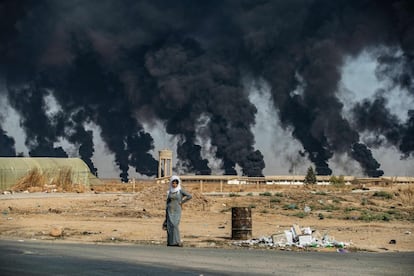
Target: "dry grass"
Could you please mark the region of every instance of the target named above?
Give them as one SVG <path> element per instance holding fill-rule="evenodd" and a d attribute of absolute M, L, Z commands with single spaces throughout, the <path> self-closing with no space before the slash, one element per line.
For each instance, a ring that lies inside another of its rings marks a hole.
<path fill-rule="evenodd" d="M 50 176 L 54 174 L 50 174 L 46 172 L 42 172 L 37 169 L 30 170 L 27 174 L 17 181 L 17 183 L 12 187 L 12 191 L 46 192 L 85 192 L 86 188 L 84 185 L 80 184 L 73 183 L 72 178 L 72 172 L 71 168 L 61 169 L 57 176 Z"/>
<path fill-rule="evenodd" d="M 34 169 L 30 171 L 26 174 L 26 175 L 17 181 L 17 182 L 12 188 L 13 191 L 22 191 L 26 190 L 33 191 L 37 190 L 41 184 L 45 182 L 45 176 L 40 173 L 38 169 Z"/>
<path fill-rule="evenodd" d="M 414 206 L 414 187 L 410 186 L 408 187 L 398 189 L 398 195 L 403 203 L 410 206 Z"/>

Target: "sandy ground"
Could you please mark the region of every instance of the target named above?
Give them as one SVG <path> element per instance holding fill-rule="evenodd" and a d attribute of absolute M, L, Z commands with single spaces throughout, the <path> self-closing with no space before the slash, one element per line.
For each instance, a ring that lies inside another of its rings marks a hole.
<path fill-rule="evenodd" d="M 183 187 L 193 195 L 193 199 L 184 205 L 183 214 L 180 227 L 182 240 L 185 246 L 204 247 L 238 247 L 232 239 L 232 207 L 250 207 L 252 211 L 252 238 L 270 237 L 275 234 L 290 230 L 293 224 L 310 228 L 339 242 L 345 242 L 349 251 L 401 252 L 406 251 L 414 251 L 414 207 L 413 188 L 404 186 L 384 187 L 371 187 L 362 189 L 317 187 L 308 188 L 271 186 L 265 187 L 221 187 L 219 192 L 217 187 L 200 187 L 196 184 Z M 0 220 L 0 239 L 27 240 L 55 240 L 64 242 L 147 243 L 159 245 L 166 245 L 166 233 L 161 227 L 164 217 L 166 190 L 166 184 L 147 183 L 135 186 L 131 191 L 107 186 L 80 193 L 48 193 L 44 192 L 4 194 L 0 195 L 0 209 L 2 213 Z M 328 251 L 337 249 L 329 248 L 296 249 L 288 247 L 283 250 L 309 250 Z M 310 212 L 303 211 L 306 206 L 311 208 Z"/>

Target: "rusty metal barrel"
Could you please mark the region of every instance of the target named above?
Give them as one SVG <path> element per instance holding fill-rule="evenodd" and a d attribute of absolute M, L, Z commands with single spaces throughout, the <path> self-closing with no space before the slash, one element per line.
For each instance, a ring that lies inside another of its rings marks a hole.
<path fill-rule="evenodd" d="M 252 225 L 251 208 L 249 207 L 232 207 L 232 239 L 235 240 L 246 240 L 251 238 L 252 236 Z"/>

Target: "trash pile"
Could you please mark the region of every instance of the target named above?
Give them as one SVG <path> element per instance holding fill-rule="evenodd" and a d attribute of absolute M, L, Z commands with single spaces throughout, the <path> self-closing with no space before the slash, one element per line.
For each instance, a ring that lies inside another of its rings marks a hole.
<path fill-rule="evenodd" d="M 309 227 L 301 228 L 295 223 L 289 230 L 284 230 L 284 233 L 275 234 L 269 237 L 262 237 L 257 239 L 253 239 L 233 242 L 234 245 L 241 246 L 277 247 L 283 248 L 290 247 L 296 247 L 301 248 L 310 247 L 317 248 L 321 247 L 326 248 L 338 248 L 337 252 L 344 252 L 346 247 L 349 246 L 349 243 L 339 242 L 332 237 L 326 234 L 322 235 L 319 231 L 313 230 Z"/>

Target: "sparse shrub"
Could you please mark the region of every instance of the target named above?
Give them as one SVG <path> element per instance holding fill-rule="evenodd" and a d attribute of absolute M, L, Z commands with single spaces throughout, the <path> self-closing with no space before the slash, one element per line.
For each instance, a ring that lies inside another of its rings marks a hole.
<path fill-rule="evenodd" d="M 278 198 L 271 198 L 270 201 L 272 203 L 279 203 L 282 201 Z"/>
<path fill-rule="evenodd" d="M 283 209 L 288 210 L 298 209 L 297 205 L 295 204 L 287 204 L 283 206 Z"/>
<path fill-rule="evenodd" d="M 263 192 L 265 193 L 261 193 L 258 195 L 263 196 L 269 196 L 273 195 L 269 192 Z"/>
<path fill-rule="evenodd" d="M 387 199 L 392 199 L 393 197 L 393 195 L 392 194 L 385 191 L 376 191 L 373 195 L 373 196 L 380 197 Z"/>
<path fill-rule="evenodd" d="M 371 212 L 365 211 L 364 211 L 359 218 L 359 220 L 368 221 L 389 221 L 391 220 L 391 216 L 389 214 L 385 213 L 380 213 L 376 214 Z"/>
<path fill-rule="evenodd" d="M 370 213 L 368 212 L 364 212 L 360 215 L 359 220 L 368 221 L 372 221 L 373 219 L 373 215 Z"/>
<path fill-rule="evenodd" d="M 292 215 L 298 217 L 300 218 L 303 218 L 307 216 L 307 213 L 303 212 L 298 212 Z"/>
<path fill-rule="evenodd" d="M 283 193 L 277 192 L 273 195 L 275 196 L 282 197 L 284 196 Z"/>
<path fill-rule="evenodd" d="M 341 187 L 345 186 L 345 182 L 344 177 L 343 175 L 338 176 L 340 177 L 332 176 L 331 176 L 330 180 L 329 180 L 331 184 L 332 185 L 336 187 Z"/>
<path fill-rule="evenodd" d="M 246 196 L 253 196 L 253 193 L 252 192 L 248 192 L 250 193 L 246 194 Z"/>
<path fill-rule="evenodd" d="M 229 197 L 240 197 L 240 195 L 235 193 L 231 193 L 230 192 Z"/>
<path fill-rule="evenodd" d="M 357 210 L 356 208 L 352 207 L 346 207 L 344 211 L 347 212 L 349 212 Z"/>
<path fill-rule="evenodd" d="M 339 210 L 340 208 L 340 207 L 330 204 L 331 205 L 326 205 L 325 208 L 326 211 L 331 212 L 335 210 Z"/>
<path fill-rule="evenodd" d="M 390 214 L 384 213 L 380 214 L 379 213 L 379 218 L 384 221 L 390 221 L 392 217 L 391 218 Z"/>
<path fill-rule="evenodd" d="M 364 206 L 368 203 L 367 198 L 362 198 L 361 203 L 362 206 Z"/>
<path fill-rule="evenodd" d="M 334 203 L 339 204 L 341 201 L 337 198 L 335 198 L 331 201 Z"/>
<path fill-rule="evenodd" d="M 397 215 L 399 212 L 397 210 L 393 209 L 389 210 L 386 212 L 391 215 Z"/>

